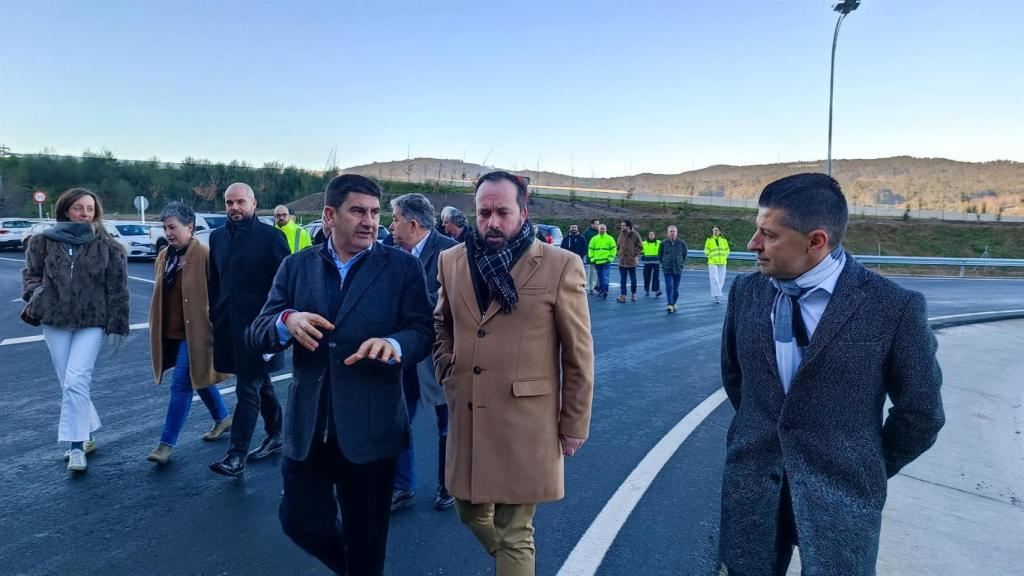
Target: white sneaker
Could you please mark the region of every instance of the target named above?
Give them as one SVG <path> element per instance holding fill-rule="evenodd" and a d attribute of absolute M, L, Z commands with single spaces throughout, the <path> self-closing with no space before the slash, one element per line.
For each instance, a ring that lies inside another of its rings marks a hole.
<path fill-rule="evenodd" d="M 84 451 L 80 449 L 74 449 L 70 451 L 70 453 L 67 468 L 68 471 L 75 472 L 85 471 L 87 467 L 86 457 Z"/>
<path fill-rule="evenodd" d="M 90 439 L 84 442 L 84 454 L 90 454 L 96 449 L 96 445 L 95 441 Z M 63 455 L 63 460 L 68 462 L 70 455 L 71 451 L 69 448 Z"/>

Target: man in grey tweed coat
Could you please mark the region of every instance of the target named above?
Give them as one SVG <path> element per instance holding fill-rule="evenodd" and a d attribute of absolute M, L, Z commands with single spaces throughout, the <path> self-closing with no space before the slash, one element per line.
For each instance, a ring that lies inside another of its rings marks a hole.
<path fill-rule="evenodd" d="M 931 446 L 944 422 L 935 339 L 928 326 L 924 296 L 903 288 L 861 266 L 841 246 L 848 219 L 847 203 L 836 181 L 823 174 L 800 174 L 769 183 L 760 196 L 756 231 L 747 247 L 757 255 L 760 272 L 740 276 L 731 286 L 722 341 L 723 385 L 736 412 L 727 435 L 727 457 L 723 479 L 720 542 L 721 573 L 731 576 L 786 574 L 794 546 L 799 546 L 804 575 L 874 575 L 887 480 Z M 893 405 L 883 423 L 883 409 L 887 395 Z"/>

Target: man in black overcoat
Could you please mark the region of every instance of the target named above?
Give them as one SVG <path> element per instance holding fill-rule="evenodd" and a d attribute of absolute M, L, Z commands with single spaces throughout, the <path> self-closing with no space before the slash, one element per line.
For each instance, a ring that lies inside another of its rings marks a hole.
<path fill-rule="evenodd" d="M 230 448 L 222 459 L 210 465 L 212 472 L 229 476 L 237 476 L 243 472 L 246 462 L 265 458 L 281 450 L 282 411 L 271 382 L 270 372 L 280 368 L 280 358 L 265 362 L 262 356 L 245 345 L 243 335 L 246 329 L 257 316 L 267 298 L 274 277 L 281 263 L 291 253 L 285 236 L 273 226 L 262 222 L 254 215 L 257 204 L 252 188 L 245 183 L 233 183 L 223 193 L 228 222 L 210 234 L 210 253 L 208 277 L 209 306 L 214 338 L 214 366 L 216 371 L 236 374 L 236 404 L 230 436 Z M 260 414 L 263 418 L 266 436 L 257 448 L 249 451 L 252 436 Z"/>

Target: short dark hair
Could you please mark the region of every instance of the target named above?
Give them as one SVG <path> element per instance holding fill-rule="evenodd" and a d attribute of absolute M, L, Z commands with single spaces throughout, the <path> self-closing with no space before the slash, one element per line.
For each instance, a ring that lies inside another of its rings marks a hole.
<path fill-rule="evenodd" d="M 633 225 L 631 221 L 631 220 L 626 219 L 621 221 L 623 222 L 621 223 L 625 224 L 626 227 L 632 230 L 633 229 Z"/>
<path fill-rule="evenodd" d="M 102 221 L 103 215 L 103 211 L 102 204 L 97 194 L 88 189 L 79 187 L 69 189 L 60 195 L 56 202 L 54 211 L 56 220 L 60 222 L 66 222 L 70 221 L 69 211 L 72 205 L 84 196 L 89 196 L 94 200 L 95 208 L 93 222 L 98 223 Z M 100 225 L 98 229 L 104 229 Z"/>
<path fill-rule="evenodd" d="M 805 173 L 782 178 L 771 183 L 764 188 L 758 200 L 759 207 L 782 209 L 785 214 L 780 224 L 806 235 L 816 229 L 822 229 L 828 234 L 830 247 L 835 247 L 842 243 L 848 225 L 848 206 L 838 182 L 828 175 L 820 173 Z"/>
<path fill-rule="evenodd" d="M 195 225 L 195 214 L 192 208 L 183 203 L 178 201 L 174 201 L 166 205 L 159 214 L 159 218 L 160 222 L 164 222 L 167 218 L 176 218 L 183 226 Z"/>
<path fill-rule="evenodd" d="M 506 171 L 498 171 L 489 172 L 480 177 L 476 182 L 474 191 L 478 191 L 480 186 L 486 182 L 499 182 L 503 180 L 507 180 L 515 185 L 517 190 L 517 203 L 521 209 L 525 209 L 527 204 L 529 179 L 526 177 L 518 176 Z"/>
<path fill-rule="evenodd" d="M 597 218 L 595 218 L 591 220 L 590 223 L 593 224 L 595 223 L 600 224 L 600 220 Z"/>
<path fill-rule="evenodd" d="M 343 204 L 349 193 L 356 193 L 368 195 L 380 198 L 383 193 L 381 186 L 374 181 L 366 177 L 354 174 L 345 174 L 333 177 L 325 188 L 324 204 L 336 209 Z"/>

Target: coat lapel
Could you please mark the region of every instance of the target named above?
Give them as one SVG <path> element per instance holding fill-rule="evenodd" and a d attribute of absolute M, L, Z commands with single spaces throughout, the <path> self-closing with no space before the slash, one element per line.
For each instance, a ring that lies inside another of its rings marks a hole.
<path fill-rule="evenodd" d="M 525 254 L 512 266 L 511 275 L 517 290 L 527 283 L 539 267 L 539 261 L 543 254 L 543 250 L 541 246 L 540 241 L 535 239 Z M 491 302 L 486 313 L 482 319 L 481 324 L 486 323 L 498 313 L 500 308 L 496 300 L 492 298 Z"/>
<path fill-rule="evenodd" d="M 458 255 L 456 261 L 456 282 L 458 286 L 458 291 L 464 304 L 472 318 L 480 318 L 479 306 L 476 302 L 476 295 L 469 266 L 473 265 L 469 261 L 467 251 L 463 250 Z"/>
<path fill-rule="evenodd" d="M 419 255 L 419 258 L 425 270 L 426 270 L 431 259 L 437 252 L 436 239 L 437 232 L 432 230 L 429 234 L 427 240 L 424 245 L 423 249 Z"/>
<path fill-rule="evenodd" d="M 835 290 L 815 331 L 804 354 L 800 365 L 793 379 L 795 384 L 806 368 L 834 338 L 861 304 L 865 296 L 859 287 L 864 278 L 864 268 L 847 252 L 847 263 L 837 282 Z"/>
<path fill-rule="evenodd" d="M 366 256 L 367 260 L 361 264 L 359 271 L 352 279 L 347 289 L 343 289 L 343 297 L 335 323 L 336 326 L 340 325 L 345 317 L 368 288 L 375 284 L 377 278 L 388 265 L 388 257 L 385 252 L 387 248 L 380 245 L 375 245 Z"/>

